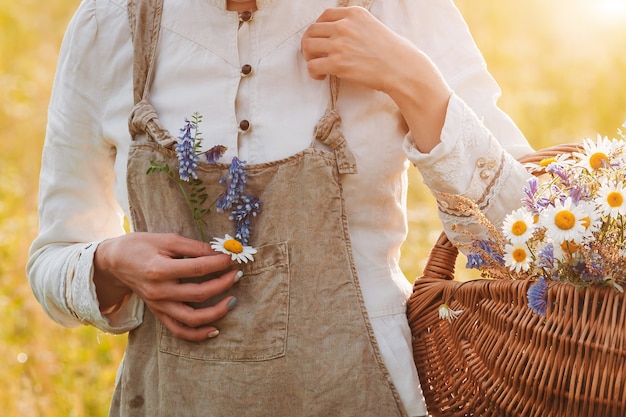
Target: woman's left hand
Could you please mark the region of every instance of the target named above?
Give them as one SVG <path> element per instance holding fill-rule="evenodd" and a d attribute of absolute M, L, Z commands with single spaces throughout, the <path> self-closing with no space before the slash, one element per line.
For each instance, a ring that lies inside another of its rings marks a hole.
<path fill-rule="evenodd" d="M 424 152 L 428 152 L 438 143 L 446 112 L 451 91 L 433 62 L 416 46 L 405 38 L 394 32 L 377 19 L 365 8 L 355 6 L 326 9 L 317 20 L 306 31 L 301 42 L 302 53 L 307 62 L 309 75 L 318 81 L 330 74 L 388 94 L 396 103 L 403 114 L 412 132 L 414 141 L 417 147 Z"/>
<path fill-rule="evenodd" d="M 362 7 L 342 7 L 327 9 L 306 31 L 302 40 L 302 52 L 308 63 L 308 71 L 312 78 L 320 80 L 331 74 L 363 84 L 373 89 L 385 91 L 388 77 L 395 71 L 395 65 L 401 64 L 396 60 L 408 51 L 415 54 L 415 47 L 389 29 Z"/>

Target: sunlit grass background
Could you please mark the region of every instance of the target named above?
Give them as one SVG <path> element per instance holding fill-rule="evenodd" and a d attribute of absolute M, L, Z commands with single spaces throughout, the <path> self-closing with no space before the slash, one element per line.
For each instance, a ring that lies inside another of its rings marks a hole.
<path fill-rule="evenodd" d="M 3 360 L 0 370 L 0 416 L 105 416 L 108 408 L 117 366 L 123 352 L 125 337 L 101 334 L 92 328 L 64 329 L 50 321 L 42 312 L 32 295 L 24 274 L 27 249 L 36 232 L 36 197 L 39 162 L 46 117 L 46 109 L 60 41 L 67 23 L 79 0 L 16 1 L 0 0 L 0 279 L 0 356 Z M 501 105 L 517 122 L 536 149 L 557 143 L 577 141 L 598 134 L 613 136 L 626 118 L 626 0 L 456 0 L 503 93 Z M 432 198 L 423 188 L 418 172 L 412 171 L 410 223 L 411 233 L 403 251 L 403 267 L 410 279 L 420 274 L 430 248 L 440 232 Z"/>

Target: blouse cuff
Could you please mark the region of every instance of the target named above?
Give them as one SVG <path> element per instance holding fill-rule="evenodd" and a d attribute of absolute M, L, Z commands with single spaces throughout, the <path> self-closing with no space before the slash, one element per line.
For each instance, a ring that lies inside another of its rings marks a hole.
<path fill-rule="evenodd" d="M 488 130 L 482 123 L 470 107 L 457 94 L 452 94 L 448 106 L 439 144 L 427 154 L 420 152 L 415 146 L 410 133 L 404 139 L 404 149 L 409 159 L 419 170 L 425 183 L 432 191 L 450 194 L 463 194 L 470 189 L 472 177 L 480 158 L 491 150 L 494 145 L 503 152 Z"/>
<path fill-rule="evenodd" d="M 121 302 L 119 307 L 108 313 L 103 315 L 100 310 L 93 278 L 93 266 L 94 254 L 100 242 L 94 242 L 84 246 L 80 251 L 73 273 L 68 271 L 72 276 L 68 277 L 70 283 L 67 287 L 66 299 L 68 307 L 74 316 L 83 323 L 91 325 L 105 332 L 119 334 L 129 331 L 141 324 L 144 306 L 140 298 L 133 293 Z"/>

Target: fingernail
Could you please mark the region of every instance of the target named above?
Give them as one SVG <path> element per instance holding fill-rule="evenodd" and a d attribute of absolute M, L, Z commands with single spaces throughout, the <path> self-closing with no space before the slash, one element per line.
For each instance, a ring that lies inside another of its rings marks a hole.
<path fill-rule="evenodd" d="M 238 271 L 235 277 L 234 281 L 235 283 L 239 281 L 243 276 L 243 272 L 241 271 L 242 270 Z"/>
<path fill-rule="evenodd" d="M 208 338 L 213 338 L 219 335 L 220 331 L 216 329 L 212 331 L 208 334 Z"/>
<path fill-rule="evenodd" d="M 236 303 L 237 305 L 238 299 L 235 297 L 234 297 L 227 303 L 228 310 L 230 310 L 235 307 Z"/>

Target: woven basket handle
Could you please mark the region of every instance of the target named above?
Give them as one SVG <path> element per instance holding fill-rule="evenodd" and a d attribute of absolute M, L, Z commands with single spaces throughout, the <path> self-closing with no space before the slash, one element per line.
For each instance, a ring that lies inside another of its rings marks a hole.
<path fill-rule="evenodd" d="M 423 274 L 424 277 L 452 280 L 454 279 L 455 262 L 458 255 L 458 249 L 449 240 L 445 232 L 442 232 L 430 252 Z M 540 150 L 522 157 L 518 161 L 524 164 L 529 163 L 539 164 L 543 159 L 554 157 L 560 154 L 575 152 L 580 150 L 580 144 L 560 144 Z"/>

